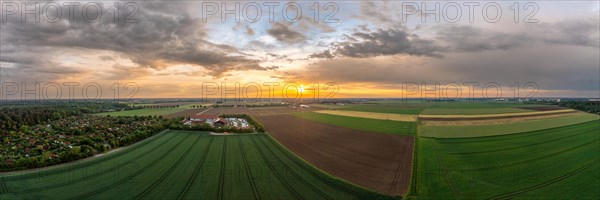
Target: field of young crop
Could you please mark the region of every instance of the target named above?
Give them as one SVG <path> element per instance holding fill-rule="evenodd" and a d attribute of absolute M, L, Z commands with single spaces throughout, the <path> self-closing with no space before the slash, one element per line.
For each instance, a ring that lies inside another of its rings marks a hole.
<path fill-rule="evenodd" d="M 431 109 L 426 109 L 420 114 L 429 115 L 473 115 L 490 114 L 513 113 L 518 113 L 533 112 L 533 110 L 524 109 L 520 108 L 483 108 L 461 109 L 437 109 L 433 108 Z"/>
<path fill-rule="evenodd" d="M 110 112 L 100 113 L 96 115 L 101 115 L 106 116 L 104 115 L 119 116 L 160 116 L 167 115 L 175 113 L 186 110 L 188 108 L 179 107 L 181 108 L 149 108 L 130 110 L 120 111 Z"/>
<path fill-rule="evenodd" d="M 514 134 L 490 137 L 439 139 L 429 138 L 419 138 L 417 146 L 417 165 L 410 196 L 417 195 L 419 199 L 558 199 L 593 199 L 600 196 L 600 154 L 600 121 L 596 120 L 583 123 L 543 130 Z"/>
<path fill-rule="evenodd" d="M 361 130 L 368 131 L 384 133 L 395 134 L 414 134 L 416 131 L 416 122 L 407 122 L 386 120 L 372 119 L 353 117 L 342 116 L 326 114 L 311 112 L 299 112 L 292 114 L 297 117 L 314 121 L 322 123 L 335 125 L 345 127 Z"/>
<path fill-rule="evenodd" d="M 539 107 L 544 105 L 528 104 L 521 103 L 503 102 L 487 102 L 467 101 L 462 102 L 424 102 L 423 104 L 428 105 L 428 108 L 433 109 L 478 109 L 509 108 L 514 108 L 535 107 Z"/>
<path fill-rule="evenodd" d="M 575 115 L 560 117 L 518 122 L 501 124 L 481 125 L 465 125 L 439 126 L 423 125 L 419 127 L 419 136 L 423 137 L 446 138 L 480 137 L 485 136 L 490 136 L 511 134 L 558 127 L 571 125 L 600 119 L 599 115 L 584 113 L 580 113 Z"/>
<path fill-rule="evenodd" d="M 386 196 L 357 187 L 325 174 L 296 157 L 275 142 L 267 134 L 216 136 L 201 132 L 169 131 L 124 149 L 84 161 L 42 170 L 0 176 L 0 199 L 175 199 L 291 199 L 393 199 Z"/>
<path fill-rule="evenodd" d="M 462 115 L 492 114 L 507 113 L 514 113 L 529 112 L 536 111 L 527 108 L 544 107 L 548 107 L 548 106 L 518 103 L 496 102 L 437 102 L 415 101 L 376 101 L 369 104 L 351 104 L 341 105 L 321 104 L 313 105 L 313 106 L 330 109 L 367 112 L 401 114 L 408 114 L 415 115 L 419 114 L 438 115 L 447 115 L 451 114 Z"/>
<path fill-rule="evenodd" d="M 384 113 L 401 114 L 418 114 L 422 112 L 425 108 L 424 106 L 414 106 L 399 104 L 383 104 L 379 105 L 355 105 L 338 108 L 341 110 L 355 111 L 368 112 Z"/>

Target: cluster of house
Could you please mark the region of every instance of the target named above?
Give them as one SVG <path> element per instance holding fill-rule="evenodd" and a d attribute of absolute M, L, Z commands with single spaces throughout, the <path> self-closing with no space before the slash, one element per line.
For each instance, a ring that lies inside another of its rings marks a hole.
<path fill-rule="evenodd" d="M 183 124 L 191 126 L 193 125 L 206 124 L 212 125 L 214 127 L 221 127 L 230 126 L 235 127 L 239 129 L 243 129 L 250 128 L 250 126 L 246 119 L 242 118 L 226 118 L 220 117 L 217 115 L 205 115 L 202 114 L 198 115 L 190 116 L 189 119 L 185 120 Z"/>

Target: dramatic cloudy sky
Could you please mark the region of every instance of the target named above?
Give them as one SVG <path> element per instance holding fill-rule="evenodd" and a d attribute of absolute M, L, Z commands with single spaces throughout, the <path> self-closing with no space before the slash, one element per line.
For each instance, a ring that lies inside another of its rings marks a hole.
<path fill-rule="evenodd" d="M 456 21 L 456 7 L 442 1 L 438 12 L 428 14 L 424 6 L 431 11 L 437 2 L 414 2 L 419 8 L 415 10 L 404 1 L 338 1 L 331 4 L 319 0 L 320 13 L 315 15 L 314 6 L 317 1 L 291 2 L 302 10 L 302 16 L 296 21 L 291 20 L 297 13 L 295 7 L 288 7 L 287 20 L 282 9 L 287 2 L 279 2 L 270 14 L 267 1 L 239 1 L 239 23 L 232 14 L 221 17 L 222 2 L 182 1 L 163 1 L 135 2 L 127 6 L 121 1 L 116 17 L 113 2 L 101 1 L 102 16 L 97 18 L 94 7 L 87 7 L 87 15 L 82 15 L 83 2 L 71 12 L 64 2 L 54 2 L 62 8 L 58 13 L 55 7 L 42 8 L 48 1 L 40 1 L 42 15 L 38 23 L 30 14 L 25 22 L 14 6 L 22 12 L 24 4 L 2 1 L 2 22 L 0 26 L 0 80 L 5 94 L 13 82 L 30 86 L 37 82 L 43 85 L 77 82 L 81 84 L 75 93 L 87 84 L 94 83 L 103 86 L 103 97 L 110 98 L 112 94 L 110 87 L 116 82 L 122 84 L 134 82 L 139 88 L 135 97 L 201 97 L 204 83 L 225 83 L 233 88 L 235 81 L 241 84 L 275 82 L 301 84 L 305 92 L 315 91 L 317 81 L 323 91 L 325 83 L 333 82 L 339 89 L 336 97 L 400 97 L 408 92 L 406 85 L 425 84 L 430 90 L 435 84 L 464 86 L 477 81 L 475 96 L 482 96 L 481 88 L 492 82 L 502 87 L 502 97 L 512 97 L 516 81 L 521 88 L 528 83 L 535 83 L 539 89 L 535 96 L 600 97 L 600 26 L 598 1 L 546 1 L 529 4 L 525 2 L 496 1 L 502 10 L 498 13 L 491 7 L 485 15 L 482 8 L 491 1 L 476 3 L 470 20 L 469 7 L 460 2 L 460 20 Z M 261 18 L 257 20 L 256 4 L 262 7 Z M 219 7 L 216 14 L 210 15 L 212 4 Z M 235 2 L 227 1 L 228 9 L 233 9 Z M 515 23 L 515 8 L 520 14 Z"/>

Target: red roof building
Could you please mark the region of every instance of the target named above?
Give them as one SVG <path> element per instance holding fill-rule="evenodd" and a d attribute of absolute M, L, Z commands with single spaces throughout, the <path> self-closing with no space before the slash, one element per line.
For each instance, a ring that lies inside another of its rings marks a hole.
<path fill-rule="evenodd" d="M 212 120 L 216 120 L 218 117 L 218 115 L 204 115 L 200 114 L 202 115 L 195 115 L 190 117 L 190 120 L 193 121 L 201 121 Z"/>

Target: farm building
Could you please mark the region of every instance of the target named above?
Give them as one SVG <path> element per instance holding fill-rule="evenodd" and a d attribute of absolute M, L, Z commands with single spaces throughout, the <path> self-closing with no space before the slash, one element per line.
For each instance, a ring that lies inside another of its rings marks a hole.
<path fill-rule="evenodd" d="M 218 119 L 214 121 L 213 125 L 216 127 L 222 127 L 226 125 L 227 125 L 227 121 L 226 120 L 222 118 L 218 118 Z"/>
<path fill-rule="evenodd" d="M 190 121 L 204 122 L 208 123 L 212 123 L 216 121 L 219 117 L 216 115 L 204 115 L 200 114 L 202 115 L 195 115 L 190 117 Z"/>

